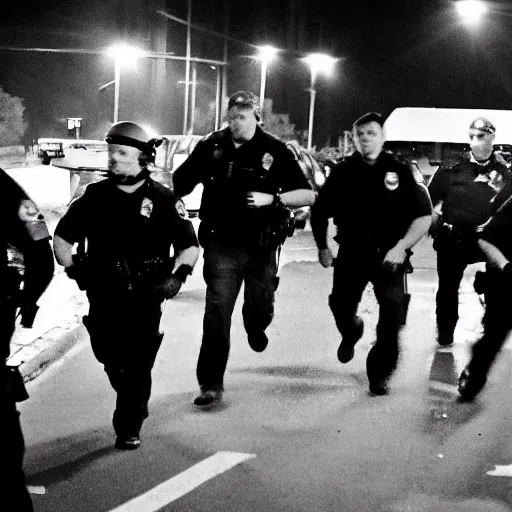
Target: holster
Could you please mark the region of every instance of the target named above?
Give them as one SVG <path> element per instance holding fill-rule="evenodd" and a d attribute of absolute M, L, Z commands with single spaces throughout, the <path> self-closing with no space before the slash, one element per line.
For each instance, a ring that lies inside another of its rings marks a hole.
<path fill-rule="evenodd" d="M 260 237 L 259 246 L 263 248 L 276 249 L 285 242 L 287 237 L 293 236 L 295 228 L 295 216 L 293 211 L 285 207 L 273 207 L 273 209 L 269 224 L 261 232 Z"/>

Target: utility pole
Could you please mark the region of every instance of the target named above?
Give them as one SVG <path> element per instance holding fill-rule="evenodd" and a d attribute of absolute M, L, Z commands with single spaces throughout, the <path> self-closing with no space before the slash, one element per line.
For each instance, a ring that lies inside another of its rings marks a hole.
<path fill-rule="evenodd" d="M 187 31 L 186 54 L 185 86 L 184 103 L 183 130 L 183 134 L 186 135 L 188 132 L 188 118 L 189 96 L 190 76 L 190 72 L 191 42 L 191 33 L 192 11 L 192 0 L 188 0 L 187 23 Z"/>

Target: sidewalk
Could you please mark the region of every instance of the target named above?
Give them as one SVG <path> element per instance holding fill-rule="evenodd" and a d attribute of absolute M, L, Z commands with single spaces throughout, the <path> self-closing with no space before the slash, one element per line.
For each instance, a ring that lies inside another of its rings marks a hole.
<path fill-rule="evenodd" d="M 10 345 L 11 350 L 8 364 L 19 365 L 25 380 L 31 380 L 41 373 L 45 368 L 64 354 L 86 332 L 81 323 L 81 318 L 87 309 L 85 292 L 81 292 L 74 281 L 70 280 L 59 265 L 55 263 L 55 271 L 54 276 L 47 289 L 38 301 L 39 309 L 32 328 L 28 329 L 21 327 L 18 318 L 15 332 Z M 57 206 L 47 206 L 41 208 L 45 216 L 50 234 L 53 235 L 58 221 L 67 207 Z"/>

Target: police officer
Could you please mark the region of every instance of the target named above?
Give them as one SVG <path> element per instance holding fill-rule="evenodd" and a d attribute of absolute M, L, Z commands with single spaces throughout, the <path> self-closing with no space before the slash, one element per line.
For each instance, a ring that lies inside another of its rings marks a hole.
<path fill-rule="evenodd" d="M 428 187 L 434 208 L 434 219 L 431 231 L 434 241 L 434 248 L 437 252 L 438 290 L 436 297 L 437 340 L 439 345 L 446 346 L 453 343 L 454 332 L 458 319 L 458 290 L 466 266 L 484 259 L 477 242 L 482 226 L 512 193 L 512 176 L 506 167 L 504 160 L 494 152 L 495 127 L 487 118 L 479 117 L 469 125 L 470 155 L 465 155 L 454 165 L 448 168 L 441 168 L 434 174 Z"/>
<path fill-rule="evenodd" d="M 333 285 L 329 304 L 342 337 L 338 350 L 339 362 L 346 363 L 353 359 L 355 345 L 362 336 L 364 327 L 363 320 L 356 314 L 365 286 L 371 281 L 379 306 L 379 318 L 377 328 L 377 340 L 367 356 L 367 371 L 370 393 L 381 395 L 388 393 L 388 381 L 397 363 L 399 352 L 399 333 L 406 320 L 408 297 L 404 288 L 404 275 L 412 248 L 427 232 L 431 222 L 431 205 L 426 188 L 416 182 L 410 168 L 382 150 L 384 141 L 382 117 L 371 111 L 355 121 L 353 128 L 357 151 L 334 168 L 319 193 L 312 211 L 311 225 L 318 248 L 320 264 L 326 268 L 334 265 Z M 335 261 L 327 242 L 328 218 L 333 218 L 337 231 L 336 240 L 340 246 Z"/>
<path fill-rule="evenodd" d="M 199 240 L 204 249 L 204 277 L 207 285 L 202 344 L 197 367 L 197 376 L 201 392 L 194 402 L 198 406 L 210 405 L 220 400 L 224 389 L 224 375 L 229 355 L 231 315 L 243 281 L 245 287 L 243 311 L 243 318 L 249 344 L 254 351 L 261 352 L 266 348 L 268 341 L 265 331 L 273 318 L 277 268 L 276 251 L 281 243 L 285 224 L 280 225 L 280 217 L 289 213 L 283 206 L 292 207 L 311 205 L 315 197 L 305 176 L 284 143 L 266 132 L 259 126 L 260 116 L 257 97 L 249 91 L 240 91 L 230 97 L 228 103 L 228 126 L 205 137 L 196 147 L 190 156 L 175 172 L 173 178 L 175 192 L 180 196 L 188 195 L 200 181 L 204 186 L 199 215 L 201 222 L 199 229 Z"/>
<path fill-rule="evenodd" d="M 17 367 L 9 366 L 6 361 L 10 352 L 10 340 L 15 329 L 15 320 L 18 309 L 21 316 L 21 326 L 31 327 L 38 309 L 37 302 L 51 280 L 54 272 L 54 260 L 49 240 L 50 238 L 44 218 L 34 203 L 12 178 L 0 169 L 0 240 L 1 248 L 0 259 L 0 346 L 3 364 L 0 369 L 0 390 L 1 430 L 4 441 L 0 461 L 2 472 L 2 501 L 11 504 L 12 509 L 20 512 L 33 511 L 32 503 L 26 488 L 26 483 L 22 468 L 25 448 L 16 403 L 28 398 L 21 375 Z M 21 252 L 24 260 L 23 288 L 20 292 L 21 277 L 17 270 L 8 264 L 8 254 L 7 250 L 9 245 Z"/>
<path fill-rule="evenodd" d="M 487 274 L 485 295 L 486 307 L 483 320 L 484 334 L 473 346 L 471 360 L 459 377 L 459 392 L 463 400 L 472 400 L 481 390 L 485 385 L 488 373 L 496 357 L 512 328 L 511 312 L 512 306 L 512 199 L 509 199 L 491 219 L 483 231 L 478 244 L 485 256 L 487 262 L 486 269 Z"/>
<path fill-rule="evenodd" d="M 103 365 L 113 388 L 118 394 L 112 423 L 117 436 L 115 446 L 119 449 L 137 449 L 140 445 L 140 431 L 143 421 L 148 415 L 148 405 L 151 389 L 151 372 L 163 335 L 159 329 L 162 302 L 175 296 L 195 265 L 198 255 L 198 244 L 196 236 L 183 204 L 170 190 L 151 179 L 148 164 L 153 161 L 158 140 L 151 139 L 142 127 L 133 122 L 120 122 L 111 126 L 106 135 L 108 146 L 108 179 L 88 186 L 84 195 L 72 204 L 56 228 L 54 246 L 57 262 L 66 267 L 69 276 L 75 279 L 80 287 L 86 289 L 90 307 L 84 323 L 89 333 L 94 354 Z M 74 245 L 87 241 L 87 254 L 74 253 Z M 175 257 L 170 257 L 170 247 L 174 247 Z"/>

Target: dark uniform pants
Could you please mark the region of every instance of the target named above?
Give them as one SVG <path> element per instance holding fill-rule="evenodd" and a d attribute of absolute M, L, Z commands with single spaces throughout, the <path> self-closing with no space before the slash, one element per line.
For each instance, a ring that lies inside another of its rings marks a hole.
<path fill-rule="evenodd" d="M 244 283 L 244 302 L 242 310 L 244 325 L 247 332 L 262 332 L 268 327 L 273 318 L 277 268 L 276 251 L 267 249 L 254 249 L 225 245 L 217 241 L 211 241 L 204 249 L 204 278 L 207 286 L 205 312 L 203 324 L 203 336 L 197 368 L 197 377 L 201 389 L 223 389 L 223 381 L 229 354 L 231 319 L 236 300 L 240 291 L 242 283 Z"/>
<path fill-rule="evenodd" d="M 32 512 L 33 508 L 31 499 L 26 487 L 25 477 L 22 469 L 25 449 L 25 445 L 20 423 L 19 413 L 16 409 L 16 404 L 6 368 L 0 367 L 0 394 L 1 427 L 0 431 L 3 441 L 2 452 L 0 456 L 0 467 L 2 475 L 1 479 L 2 485 L 1 489 L 2 501 L 10 504 L 12 510 L 23 512 Z M 13 303 L 3 298 L 0 302 L 0 348 L 8 347 L 14 330 L 15 320 L 15 309 Z"/>
<path fill-rule="evenodd" d="M 452 235 L 442 231 L 434 244 L 437 254 L 438 288 L 436 296 L 436 315 L 438 331 L 453 335 L 459 316 L 458 312 L 459 302 L 459 288 L 465 270 L 468 265 L 482 260 L 482 254 L 478 248 L 476 235 L 472 235 L 459 237 L 456 233 Z"/>
<path fill-rule="evenodd" d="M 333 285 L 332 292 L 329 298 L 329 304 L 342 339 L 349 340 L 354 337 L 357 328 L 356 319 L 357 311 L 364 289 L 370 281 L 373 285 L 375 295 L 379 305 L 379 316 L 376 335 L 377 339 L 367 358 L 367 374 L 370 382 L 386 380 L 395 369 L 399 355 L 399 335 L 400 329 L 405 323 L 406 312 L 406 296 L 404 288 L 404 274 L 400 272 L 391 272 L 381 267 L 382 256 L 375 255 L 342 256 L 337 258 L 334 265 Z"/>
<path fill-rule="evenodd" d="M 90 307 L 88 316 L 84 317 L 84 324 L 89 332 L 93 351 L 98 361 L 104 364 L 105 371 L 113 388 L 117 394 L 116 407 L 113 418 L 113 425 L 117 435 L 138 435 L 143 422 L 148 417 L 148 403 L 150 398 L 152 381 L 151 372 L 164 335 L 159 330 L 161 314 L 161 303 L 141 295 L 114 292 L 107 289 L 88 292 Z"/>
<path fill-rule="evenodd" d="M 471 384 L 479 388 L 484 384 L 495 359 L 512 329 L 511 313 L 512 309 L 512 281 L 504 277 L 502 272 L 488 267 L 487 274 L 485 297 L 486 307 L 483 319 L 484 335 L 472 346 L 472 356 L 468 367 Z"/>

